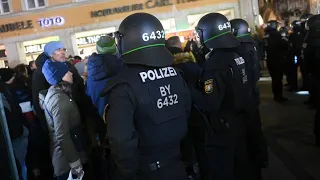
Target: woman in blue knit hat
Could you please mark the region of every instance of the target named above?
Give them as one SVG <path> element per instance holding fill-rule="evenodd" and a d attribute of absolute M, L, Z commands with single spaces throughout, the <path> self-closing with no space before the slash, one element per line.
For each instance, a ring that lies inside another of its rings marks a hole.
<path fill-rule="evenodd" d="M 82 177 L 84 175 L 83 164 L 87 164 L 86 148 L 88 147 L 86 135 L 82 125 L 79 111 L 77 105 L 72 99 L 72 95 L 71 86 L 73 82 L 73 75 L 66 64 L 59 62 L 47 60 L 43 66 L 42 71 L 47 81 L 51 86 L 45 96 L 39 97 L 42 103 L 42 107 L 45 111 L 45 114 L 49 131 L 51 147 L 52 163 L 54 168 L 54 172 L 57 177 L 57 180 L 67 180 L 69 175 L 70 170 L 73 175 L 78 178 Z"/>

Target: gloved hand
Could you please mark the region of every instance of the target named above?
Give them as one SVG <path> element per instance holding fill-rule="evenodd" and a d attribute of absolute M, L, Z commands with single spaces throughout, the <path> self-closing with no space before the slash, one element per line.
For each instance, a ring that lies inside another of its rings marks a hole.
<path fill-rule="evenodd" d="M 81 177 L 83 174 L 84 173 L 82 165 L 80 159 L 72 163 L 70 163 L 71 171 L 72 175 L 78 176 L 77 177 L 77 178 Z"/>

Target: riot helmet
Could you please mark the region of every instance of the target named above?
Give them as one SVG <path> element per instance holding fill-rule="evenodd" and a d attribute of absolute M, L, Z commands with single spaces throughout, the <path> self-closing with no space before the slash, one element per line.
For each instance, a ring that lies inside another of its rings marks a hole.
<path fill-rule="evenodd" d="M 313 16 L 312 14 L 306 13 L 304 14 L 300 17 L 300 22 L 306 22 L 309 18 Z"/>
<path fill-rule="evenodd" d="M 297 20 L 295 20 L 291 22 L 291 27 L 294 33 L 300 33 L 302 31 L 301 22 Z"/>
<path fill-rule="evenodd" d="M 195 29 L 196 29 L 197 32 L 200 39 L 201 44 L 206 46 L 206 47 L 210 49 L 211 48 L 215 49 L 220 48 L 230 48 L 237 47 L 240 43 L 240 42 L 237 38 L 232 35 L 231 30 L 231 25 L 227 18 L 223 15 L 218 13 L 209 13 L 201 18 L 198 23 Z"/>
<path fill-rule="evenodd" d="M 282 27 L 279 29 L 279 33 L 280 33 L 282 37 L 287 37 L 289 34 L 288 29 L 286 27 Z"/>
<path fill-rule="evenodd" d="M 117 41 L 118 46 L 118 50 L 123 59 L 125 64 L 137 64 L 149 66 L 154 67 L 160 67 L 169 66 L 173 64 L 173 56 L 168 50 L 165 46 L 165 32 L 163 27 L 160 21 L 154 16 L 150 14 L 146 13 L 135 13 L 125 18 L 121 23 L 118 30 L 115 34 Z"/>
<path fill-rule="evenodd" d="M 297 26 L 301 26 L 301 22 L 297 20 L 295 20 L 291 22 L 291 27 L 293 27 L 293 28 Z"/>
<path fill-rule="evenodd" d="M 234 36 L 235 36 L 242 42 L 254 42 L 254 41 L 251 36 L 251 30 L 248 23 L 244 20 L 242 19 L 234 19 L 230 21 L 231 25 L 232 32 Z"/>
<path fill-rule="evenodd" d="M 277 30 L 278 26 L 278 22 L 275 20 L 270 20 L 269 22 L 268 20 L 267 27 L 268 29 L 273 30 Z"/>
<path fill-rule="evenodd" d="M 312 30 L 320 29 L 320 15 L 316 15 L 312 16 L 308 19 L 307 20 L 305 23 L 305 30 L 309 31 Z"/>

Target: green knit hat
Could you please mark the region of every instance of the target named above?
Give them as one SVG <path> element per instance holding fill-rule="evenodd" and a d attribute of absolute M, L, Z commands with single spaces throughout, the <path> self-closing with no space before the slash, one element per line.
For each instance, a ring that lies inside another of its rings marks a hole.
<path fill-rule="evenodd" d="M 113 54 L 113 55 L 117 53 L 117 47 L 116 49 L 115 39 L 112 37 L 107 35 L 105 36 L 101 36 L 97 42 L 96 45 L 96 47 L 98 54 Z"/>

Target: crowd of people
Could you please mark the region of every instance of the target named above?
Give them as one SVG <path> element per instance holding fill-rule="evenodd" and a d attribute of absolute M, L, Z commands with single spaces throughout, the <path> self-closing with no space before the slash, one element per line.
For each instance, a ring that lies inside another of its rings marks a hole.
<path fill-rule="evenodd" d="M 66 58 L 64 45 L 57 41 L 47 43 L 42 54 L 28 66 L 21 64 L 12 69 L 6 68 L 0 69 L 0 90 L 20 178 L 24 180 L 67 180 L 71 175 L 74 179 L 115 180 L 171 180 L 189 179 L 216 180 L 261 180 L 261 169 L 268 166 L 267 144 L 262 131 L 259 112 L 259 92 L 257 85 L 260 75 L 260 61 L 264 54 L 252 35 L 248 23 L 242 19 L 234 19 L 230 21 L 224 16 L 218 13 L 210 13 L 201 18 L 196 28 L 199 39 L 191 38 L 183 49 L 179 36 L 173 36 L 166 40 L 161 34 L 163 28 L 158 18 L 146 13 L 137 13 L 127 17 L 119 26 L 119 31 L 111 35 L 102 36 L 96 44 L 97 53 L 83 59 L 78 56 Z M 290 45 L 284 35 L 277 30 L 277 22 L 271 21 L 266 30 L 265 43 L 275 102 L 282 102 L 286 100 L 282 95 L 283 64 L 279 61 L 288 55 L 284 49 Z M 292 90 L 297 89 L 296 77 L 290 77 L 290 71 L 286 71 L 289 75 L 289 83 Z M 300 58 L 297 45 L 293 45 L 293 56 Z"/>

